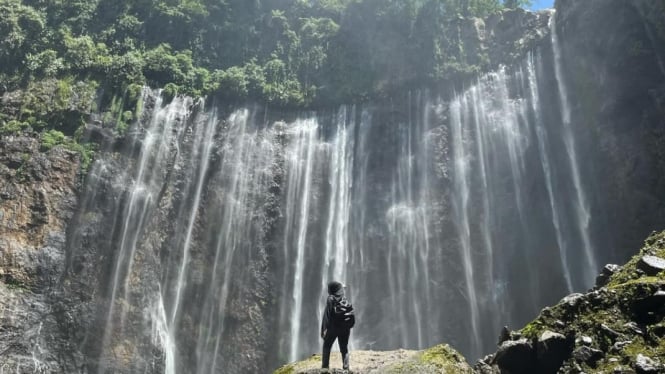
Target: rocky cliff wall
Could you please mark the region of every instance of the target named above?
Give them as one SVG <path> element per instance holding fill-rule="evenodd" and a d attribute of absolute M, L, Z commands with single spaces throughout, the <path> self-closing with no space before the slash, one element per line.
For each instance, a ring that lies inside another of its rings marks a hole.
<path fill-rule="evenodd" d="M 581 157 L 591 157 L 594 167 L 583 170 L 582 174 L 602 192 L 593 197 L 595 206 L 602 207 L 604 214 L 595 214 L 597 227 L 604 227 L 596 234 L 605 238 L 603 246 L 611 252 L 615 262 L 624 262 L 628 257 L 627 248 L 635 248 L 649 232 L 665 227 L 665 118 L 665 3 L 657 1 L 592 0 L 588 1 L 558 0 L 556 4 L 557 14 L 557 27 L 562 48 L 563 65 L 571 99 L 571 115 L 580 141 Z"/>
<path fill-rule="evenodd" d="M 5 136 L 0 139 L 0 371 L 25 372 L 75 372 L 77 368 L 60 365 L 68 360 L 64 359 L 76 351 L 68 344 L 76 344 L 68 339 L 69 332 L 66 324 L 70 316 L 69 311 L 60 307 L 60 292 L 64 274 L 66 258 L 66 240 L 68 225 L 77 208 L 79 180 L 79 161 L 78 154 L 58 147 L 47 152 L 40 151 L 40 140 L 32 136 Z"/>

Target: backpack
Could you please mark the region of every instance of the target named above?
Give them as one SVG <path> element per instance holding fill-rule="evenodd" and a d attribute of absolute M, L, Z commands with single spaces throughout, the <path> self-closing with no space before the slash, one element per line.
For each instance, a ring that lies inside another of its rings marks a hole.
<path fill-rule="evenodd" d="M 332 321 L 335 326 L 344 328 L 349 329 L 353 327 L 355 323 L 355 317 L 353 307 L 351 303 L 345 298 L 341 298 L 340 300 L 334 300 L 333 304 L 332 313 Z"/>

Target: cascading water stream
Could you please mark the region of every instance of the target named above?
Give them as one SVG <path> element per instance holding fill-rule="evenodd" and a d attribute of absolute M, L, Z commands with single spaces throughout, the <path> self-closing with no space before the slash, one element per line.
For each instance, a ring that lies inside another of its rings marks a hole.
<path fill-rule="evenodd" d="M 562 231 L 561 218 L 559 211 L 560 202 L 556 200 L 558 195 L 554 191 L 555 185 L 553 180 L 548 137 L 545 129 L 543 126 L 540 111 L 540 105 L 538 89 L 536 78 L 536 72 L 533 54 L 528 59 L 528 71 L 529 81 L 532 82 L 530 86 L 530 95 L 534 117 L 538 146 L 549 199 L 552 217 L 552 221 L 560 254 L 561 264 L 568 292 L 572 292 L 574 288 L 572 279 L 568 265 L 568 247 Z"/>
<path fill-rule="evenodd" d="M 197 130 L 203 127 L 203 129 L 196 132 L 193 148 L 196 152 L 192 155 L 192 170 L 197 170 L 194 179 L 195 184 L 187 186 L 187 194 L 193 194 L 193 198 L 187 216 L 186 230 L 182 247 L 182 257 L 177 275 L 177 280 L 175 285 L 176 293 L 171 308 L 170 326 L 174 326 L 176 322 L 182 298 L 181 292 L 186 288 L 184 284 L 186 271 L 189 261 L 189 254 L 194 226 L 200 204 L 205 177 L 208 171 L 208 167 L 210 159 L 210 155 L 214 139 L 213 137 L 217 120 L 216 116 L 212 114 L 209 119 L 204 122 L 205 126 L 197 126 Z"/>
<path fill-rule="evenodd" d="M 298 207 L 294 211 L 297 224 L 295 243 L 296 252 L 295 265 L 292 287 L 292 301 L 294 306 L 290 320 L 291 324 L 291 344 L 289 357 L 292 362 L 298 357 L 300 342 L 301 321 L 303 312 L 305 259 L 306 243 L 311 193 L 313 167 L 316 155 L 318 127 L 314 120 L 306 120 L 295 123 L 295 131 L 297 139 L 294 150 L 287 150 L 287 157 L 289 161 L 289 167 L 290 175 L 287 189 L 297 189 L 292 195 L 296 201 L 291 202 L 287 200 L 288 205 L 294 204 Z"/>
<path fill-rule="evenodd" d="M 499 258 L 516 253 L 509 243 L 516 242 L 521 251 L 526 274 L 525 285 L 542 283 L 541 276 L 530 270 L 539 263 L 538 255 L 533 253 L 534 237 L 541 243 L 551 241 L 555 245 L 557 256 L 561 265 L 560 273 L 568 293 L 591 286 L 590 278 L 596 271 L 596 261 L 590 233 L 590 210 L 581 178 L 566 91 L 561 78 L 560 56 L 555 35 L 553 36 L 554 64 L 558 79 L 557 94 L 562 104 L 562 113 L 544 120 L 539 78 L 543 73 L 532 54 L 513 73 L 503 69 L 480 78 L 476 84 L 457 96 L 450 104 L 451 137 L 454 163 L 453 200 L 466 286 L 466 294 L 472 325 L 474 354 L 479 355 L 482 342 L 490 337 L 480 335 L 481 326 L 497 331 L 501 321 L 496 315 L 513 315 L 517 312 L 504 303 L 506 291 L 513 296 L 522 287 L 511 283 L 513 265 Z M 534 191 L 531 181 L 535 179 L 542 182 L 551 217 L 549 222 L 543 221 L 537 207 L 542 203 L 530 200 L 525 191 L 537 196 L 543 192 Z M 566 158 L 553 158 L 552 148 L 562 144 Z M 517 215 L 506 211 L 508 199 L 514 201 Z M 572 248 L 582 247 L 581 262 L 575 258 Z M 537 290 L 531 287 L 526 290 L 533 300 L 537 296 Z M 539 159 L 541 168 L 537 170 L 529 159 Z M 530 307 L 537 309 L 538 301 L 529 300 Z M 521 235 L 514 234 L 514 227 L 522 227 Z M 560 129 L 547 128 L 557 125 L 557 118 Z M 541 232 L 540 236 L 534 236 L 531 232 Z"/>
<path fill-rule="evenodd" d="M 480 333 L 480 317 L 478 307 L 479 303 L 476 293 L 476 280 L 474 274 L 474 265 L 472 257 L 471 236 L 468 208 L 470 196 L 469 185 L 469 155 L 465 154 L 463 129 L 462 108 L 463 102 L 455 101 L 450 105 L 454 166 L 454 189 L 456 197 L 454 204 L 454 209 L 460 237 L 460 243 L 467 296 L 470 312 L 470 318 L 472 333 L 472 350 L 477 353 L 479 349 L 478 345 L 481 340 Z"/>
<path fill-rule="evenodd" d="M 428 298 L 422 299 L 421 295 L 429 295 L 430 289 L 429 284 L 428 253 L 430 240 L 428 202 L 430 188 L 428 178 L 430 163 L 428 141 L 429 124 L 427 115 L 431 107 L 422 104 L 420 93 L 416 99 L 416 110 L 409 109 L 406 120 L 398 125 L 397 132 L 399 139 L 396 163 L 390 186 L 390 205 L 386 212 L 385 220 L 387 224 L 389 253 L 386 258 L 390 289 L 396 291 L 391 293 L 391 310 L 397 311 L 400 323 L 395 327 L 399 331 L 397 343 L 403 346 L 416 343 L 416 347 L 425 347 L 426 326 L 421 319 L 412 317 L 423 315 L 424 310 L 429 309 Z M 425 108 L 421 113 L 419 108 Z"/>
<path fill-rule="evenodd" d="M 570 166 L 572 179 L 576 195 L 576 206 L 578 225 L 580 233 L 582 237 L 586 265 L 585 269 L 590 271 L 583 271 L 584 284 L 587 288 L 593 284 L 595 271 L 598 267 L 589 231 L 591 216 L 589 205 L 579 169 L 579 164 L 573 131 L 572 130 L 570 101 L 563 71 L 561 47 L 558 38 L 556 26 L 556 12 L 550 19 L 550 28 L 551 40 L 554 57 L 554 66 L 560 100 L 563 125 L 564 141 Z"/>
<path fill-rule="evenodd" d="M 348 246 L 348 225 L 350 217 L 350 193 L 352 188 L 353 162 L 352 156 L 354 146 L 352 137 L 355 132 L 355 123 L 346 124 L 347 113 L 345 107 L 338 115 L 334 141 L 330 146 L 329 153 L 330 161 L 331 189 L 329 203 L 324 256 L 324 273 L 328 275 L 328 279 L 346 279 L 346 270 L 348 266 L 348 257 L 345 251 Z M 327 289 L 322 283 L 322 291 Z"/>
<path fill-rule="evenodd" d="M 231 305 L 230 295 L 235 282 L 232 276 L 234 268 L 256 243 L 256 238 L 252 230 L 253 212 L 260 208 L 256 205 L 260 200 L 255 196 L 269 194 L 267 186 L 272 177 L 272 166 L 274 155 L 273 133 L 269 133 L 262 137 L 254 127 L 248 110 L 241 110 L 234 113 L 229 117 L 226 138 L 222 146 L 222 158 L 218 170 L 222 180 L 218 182 L 225 187 L 225 192 L 221 197 L 218 232 L 213 235 L 214 258 L 212 264 L 210 286 L 202 310 L 202 322 L 199 327 L 197 346 L 197 373 L 215 373 L 222 364 L 218 360 L 225 332 L 228 328 L 227 320 Z"/>
<path fill-rule="evenodd" d="M 171 105 L 162 109 L 159 99 L 155 105 L 155 111 L 152 115 L 141 146 L 136 176 L 124 183 L 131 183 L 128 202 L 125 207 L 116 207 L 123 210 L 123 221 L 120 225 L 119 244 L 110 288 L 109 309 L 106 321 L 102 346 L 106 348 L 109 344 L 110 335 L 117 329 L 122 332 L 125 328 L 126 305 L 117 303 L 118 298 L 125 299 L 129 290 L 129 282 L 132 271 L 138 243 L 146 215 L 155 203 L 154 199 L 158 193 L 160 180 L 163 176 L 162 171 L 157 166 L 164 162 L 169 152 L 168 141 L 177 117 L 187 110 L 189 101 L 179 98 Z M 120 321 L 116 321 L 117 309 L 119 309 Z M 99 371 L 105 370 L 105 366 L 100 364 Z"/>

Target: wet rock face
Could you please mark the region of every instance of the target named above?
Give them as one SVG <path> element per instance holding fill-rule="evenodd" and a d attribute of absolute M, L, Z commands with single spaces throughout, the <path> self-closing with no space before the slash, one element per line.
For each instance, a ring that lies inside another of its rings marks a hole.
<path fill-rule="evenodd" d="M 57 147 L 46 153 L 39 152 L 39 139 L 27 136 L 9 136 L 0 138 L 0 367 L 7 372 L 54 372 L 68 367 L 64 361 L 75 355 L 74 350 L 68 347 L 59 324 L 56 310 L 57 286 L 63 274 L 65 259 L 65 245 L 67 224 L 74 213 L 77 203 L 77 188 L 79 163 L 77 154 Z"/>
<path fill-rule="evenodd" d="M 535 351 L 531 342 L 526 339 L 520 339 L 515 341 L 510 340 L 502 343 L 499 348 L 494 358 L 494 363 L 504 370 L 513 373 L 526 373 L 533 372 L 536 367 L 536 358 Z"/>
<path fill-rule="evenodd" d="M 665 28 L 662 21 L 665 17 L 665 4 L 661 1 L 639 0 L 632 1 L 612 0 L 557 0 L 557 29 L 562 48 L 563 61 L 572 102 L 572 122 L 584 141 L 578 149 L 599 149 L 596 162 L 597 168 L 583 170 L 586 180 L 593 180 L 601 188 L 596 198 L 602 204 L 604 211 L 602 215 L 607 225 L 602 231 L 603 247 L 613 252 L 617 261 L 625 261 L 621 251 L 626 248 L 636 248 L 651 230 L 658 230 L 665 226 L 662 192 L 665 188 L 665 160 L 663 153 L 665 142 L 665 50 Z"/>
<path fill-rule="evenodd" d="M 552 14 L 550 11 L 532 12 L 519 8 L 517 9 L 507 9 L 483 19 L 474 17 L 466 18 L 461 17 L 455 20 L 451 21 L 458 32 L 456 44 L 439 46 L 444 50 L 454 50 L 459 49 L 465 60 L 471 66 L 479 67 L 483 70 L 496 70 L 502 65 L 510 66 L 518 63 L 529 53 L 549 39 L 549 33 L 548 22 Z M 462 80 L 476 77 L 468 76 L 464 77 L 460 76 Z"/>
<path fill-rule="evenodd" d="M 544 41 L 549 39 L 549 32 L 548 23 L 552 15 L 549 11 L 537 12 L 529 12 L 519 8 L 517 9 L 507 10 L 492 16 L 483 22 L 485 27 L 485 35 L 492 39 L 492 44 L 487 47 L 487 51 L 492 62 L 500 64 L 508 64 L 513 63 L 524 56 L 525 53 L 536 48 Z"/>
<path fill-rule="evenodd" d="M 656 275 L 665 269 L 665 259 L 659 257 L 646 255 L 639 259 L 638 265 L 638 269 L 642 270 L 646 274 L 652 276 Z"/>
<path fill-rule="evenodd" d="M 537 359 L 539 363 L 539 369 L 544 373 L 555 373 L 561 366 L 564 361 L 569 355 L 572 348 L 571 339 L 566 338 L 564 335 L 550 331 L 545 331 L 538 339 L 536 347 Z"/>
<path fill-rule="evenodd" d="M 603 267 L 603 269 L 596 279 L 596 287 L 602 287 L 606 285 L 609 281 L 610 277 L 621 269 L 621 267 L 617 265 L 613 264 L 609 264 Z"/>
<path fill-rule="evenodd" d="M 595 367 L 597 362 L 604 357 L 604 353 L 597 349 L 591 348 L 587 346 L 582 346 L 573 351 L 573 356 L 576 361 L 587 364 L 591 367 Z"/>

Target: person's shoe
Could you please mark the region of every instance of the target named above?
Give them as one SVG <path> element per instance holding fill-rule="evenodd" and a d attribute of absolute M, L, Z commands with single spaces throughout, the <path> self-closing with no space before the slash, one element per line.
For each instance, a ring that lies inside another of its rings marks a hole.
<path fill-rule="evenodd" d="M 347 355 L 343 355 L 343 370 L 349 370 L 349 353 L 345 354 Z"/>

